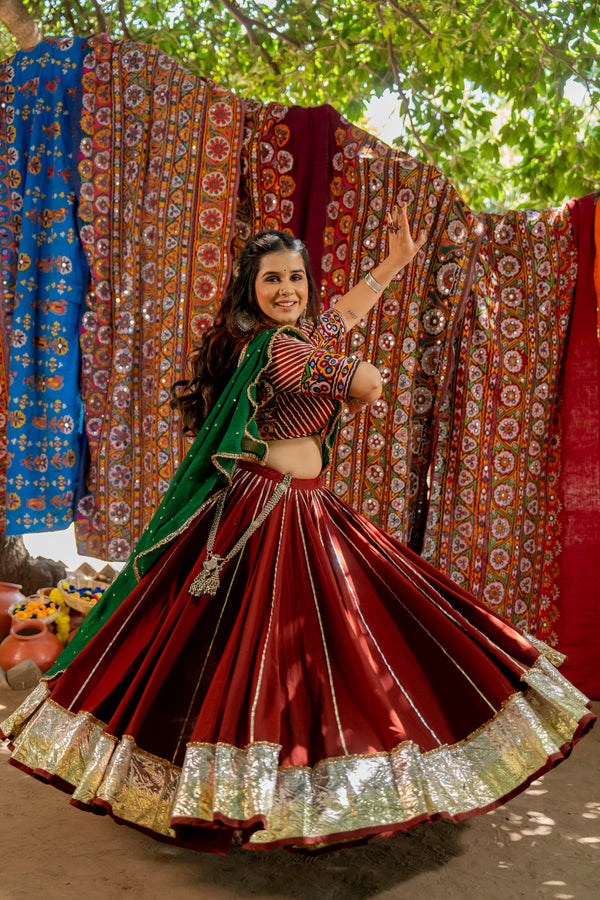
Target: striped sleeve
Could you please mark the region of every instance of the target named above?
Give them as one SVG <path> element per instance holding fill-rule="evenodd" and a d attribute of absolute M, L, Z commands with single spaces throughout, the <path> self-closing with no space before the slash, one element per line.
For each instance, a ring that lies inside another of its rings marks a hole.
<path fill-rule="evenodd" d="M 334 354 L 324 347 L 304 342 L 282 332 L 274 338 L 272 350 L 272 361 L 267 374 L 268 380 L 275 392 L 308 394 L 325 397 L 335 400 L 348 400 L 350 385 L 360 361 Z"/>

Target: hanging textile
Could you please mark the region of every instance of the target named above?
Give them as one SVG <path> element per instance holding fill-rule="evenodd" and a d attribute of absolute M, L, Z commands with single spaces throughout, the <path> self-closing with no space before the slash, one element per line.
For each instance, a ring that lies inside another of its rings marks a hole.
<path fill-rule="evenodd" d="M 0 280 L 0 533 L 4 533 L 6 526 L 6 487 L 7 453 L 7 429 L 9 352 L 8 337 L 9 312 L 12 308 L 12 300 L 14 293 L 8 274 L 12 270 L 10 264 L 11 257 L 14 253 L 13 241 L 14 221 L 11 200 L 10 172 L 7 155 L 7 145 L 4 126 L 0 124 L 0 264 L 3 276 Z M 0 102 L 0 117 L 3 108 Z"/>
<path fill-rule="evenodd" d="M 558 496 L 557 488 L 560 475 L 560 431 L 557 413 L 560 397 L 560 377 L 576 274 L 576 263 L 568 208 L 481 216 L 485 235 L 479 251 L 471 296 L 456 339 L 456 366 L 448 398 L 440 411 L 423 556 L 519 627 L 551 643 L 557 643 L 554 628 L 557 610 L 555 589 L 559 558 Z"/>
<path fill-rule="evenodd" d="M 6 514 L 5 510 L 6 498 L 7 439 L 6 430 L 7 422 L 6 411 L 8 404 L 7 356 L 4 339 L 0 330 L 0 532 L 5 532 L 6 522 Z M 0 308 L 0 329 L 4 326 L 2 320 L 3 314 Z"/>
<path fill-rule="evenodd" d="M 0 278 L 3 290 L 3 343 L 10 350 L 5 362 L 10 388 L 6 432 L 6 534 L 18 534 L 65 528 L 72 521 L 74 492 L 77 484 L 82 421 L 81 405 L 77 384 L 79 361 L 78 333 L 81 305 L 87 282 L 87 268 L 78 238 L 72 177 L 71 135 L 75 92 L 86 42 L 80 39 L 50 39 L 29 52 L 20 52 L 0 69 L 1 116 L 0 123 L 4 170 L 0 176 L 3 183 L 0 198 Z"/>
<path fill-rule="evenodd" d="M 239 242 L 260 227 L 288 229 L 306 241 L 316 273 L 321 273 L 321 289 L 325 307 L 335 302 L 344 292 L 376 265 L 385 249 L 384 221 L 396 202 L 406 200 L 414 234 L 425 227 L 429 240 L 413 265 L 400 275 L 359 328 L 353 329 L 348 350 L 371 361 L 382 371 L 386 394 L 367 412 L 344 421 L 332 455 L 336 458 L 327 477 L 335 493 L 396 537 L 419 548 L 424 520 L 431 441 L 439 402 L 451 368 L 451 337 L 468 290 L 481 228 L 451 185 L 435 168 L 422 165 L 345 120 L 330 106 L 307 110 L 249 103 L 237 229 Z"/>
<path fill-rule="evenodd" d="M 376 264 L 385 247 L 381 224 L 394 201 L 407 200 L 414 233 L 426 227 L 429 240 L 413 266 L 397 279 L 350 339 L 349 351 L 375 362 L 387 382 L 384 397 L 368 411 L 342 424 L 328 477 L 335 492 L 389 532 L 413 546 L 460 583 L 467 584 L 489 605 L 540 638 L 555 640 L 558 506 L 556 487 L 560 474 L 556 412 L 559 397 L 559 378 L 576 272 L 569 209 L 474 217 L 440 173 L 391 148 L 346 121 L 329 107 L 306 110 L 254 103 L 249 107 L 238 223 L 239 242 L 260 227 L 288 229 L 306 240 L 327 306 Z M 318 228 L 320 246 L 309 229 Z M 451 400 L 439 408 L 447 390 Z M 435 456 L 435 471 L 428 475 Z"/>
<path fill-rule="evenodd" d="M 397 201 L 406 200 L 413 234 L 425 227 L 429 239 L 413 264 L 397 278 L 350 338 L 348 351 L 379 366 L 386 386 L 384 397 L 368 411 L 342 422 L 327 478 L 335 493 L 479 595 L 489 605 L 535 635 L 554 642 L 558 609 L 560 445 L 560 373 L 575 281 L 575 254 L 569 209 L 474 217 L 445 177 L 350 123 L 329 106 L 312 109 L 241 101 L 210 82 L 195 77 L 156 48 L 94 37 L 79 76 L 81 82 L 80 193 L 81 238 L 91 269 L 91 285 L 82 326 L 82 389 L 91 461 L 76 528 L 81 553 L 125 560 L 166 490 L 185 448 L 168 405 L 168 387 L 183 374 L 184 359 L 210 322 L 232 268 L 232 260 L 250 233 L 262 228 L 283 228 L 305 239 L 326 307 L 374 266 L 385 249 L 385 215 Z M 15 236 L 20 214 L 7 201 L 14 166 L 9 142 L 7 168 L 0 171 L 0 251 L 2 255 L 6 343 L 14 312 Z M 48 41 L 28 57 L 53 58 L 75 44 Z M 7 503 L 27 503 L 20 484 Z M 0 492 L 2 488 L 2 409 L 0 405 Z M 9 364 L 0 369 L 0 392 L 7 381 Z M 27 89 L 37 97 L 40 86 L 32 81 Z"/>
<path fill-rule="evenodd" d="M 594 256 L 598 262 L 600 246 L 594 247 L 594 206 L 597 222 L 600 218 L 600 208 L 592 195 L 570 203 L 578 255 L 578 278 L 569 330 L 560 418 L 562 430 L 561 455 L 561 474 L 557 492 L 560 503 L 559 519 L 561 548 L 557 585 L 559 618 L 556 627 L 559 648 L 568 656 L 563 670 L 593 697 L 600 697 L 600 526 L 600 346 L 596 327 L 598 304 L 593 278 Z"/>
<path fill-rule="evenodd" d="M 183 375 L 186 356 L 209 324 L 230 273 L 231 258 L 229 246 L 233 225 L 243 113 L 242 104 L 230 92 L 192 74 L 154 47 L 101 37 L 93 38 L 83 71 L 80 159 L 82 239 L 91 268 L 91 286 L 82 325 L 82 392 L 91 457 L 87 493 L 79 502 L 76 529 L 79 553 L 125 561 L 168 487 L 185 449 L 169 405 L 169 387 Z"/>

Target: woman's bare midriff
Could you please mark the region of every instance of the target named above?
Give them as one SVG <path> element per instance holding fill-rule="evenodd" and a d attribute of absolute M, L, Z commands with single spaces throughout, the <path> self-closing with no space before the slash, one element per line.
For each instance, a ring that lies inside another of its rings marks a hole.
<path fill-rule="evenodd" d="M 278 440 L 268 442 L 268 453 L 263 463 L 267 467 L 284 474 L 288 473 L 297 478 L 316 478 L 323 468 L 321 442 L 320 435 L 311 435 L 311 436 Z"/>

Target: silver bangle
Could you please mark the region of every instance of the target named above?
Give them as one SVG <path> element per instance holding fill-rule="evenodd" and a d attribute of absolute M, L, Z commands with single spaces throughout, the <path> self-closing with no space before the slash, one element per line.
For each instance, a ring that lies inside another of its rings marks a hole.
<path fill-rule="evenodd" d="M 380 293 L 384 291 L 384 287 L 380 285 L 370 272 L 364 277 L 365 284 L 375 292 Z"/>

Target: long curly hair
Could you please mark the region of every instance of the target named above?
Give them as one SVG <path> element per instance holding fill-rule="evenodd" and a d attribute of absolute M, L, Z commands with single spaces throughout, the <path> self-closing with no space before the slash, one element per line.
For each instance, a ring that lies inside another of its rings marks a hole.
<path fill-rule="evenodd" d="M 248 240 L 240 256 L 237 274 L 226 288 L 218 314 L 199 345 L 189 355 L 186 366 L 189 377 L 178 381 L 172 386 L 170 406 L 181 413 L 184 432 L 196 435 L 235 370 L 241 350 L 260 332 L 276 324 L 261 311 L 256 301 L 255 284 L 259 271 L 262 257 L 267 254 L 288 251 L 299 252 L 304 263 L 308 284 L 308 301 L 304 316 L 316 325 L 319 309 L 319 295 L 310 268 L 308 253 L 302 241 L 283 231 L 261 231 Z"/>

